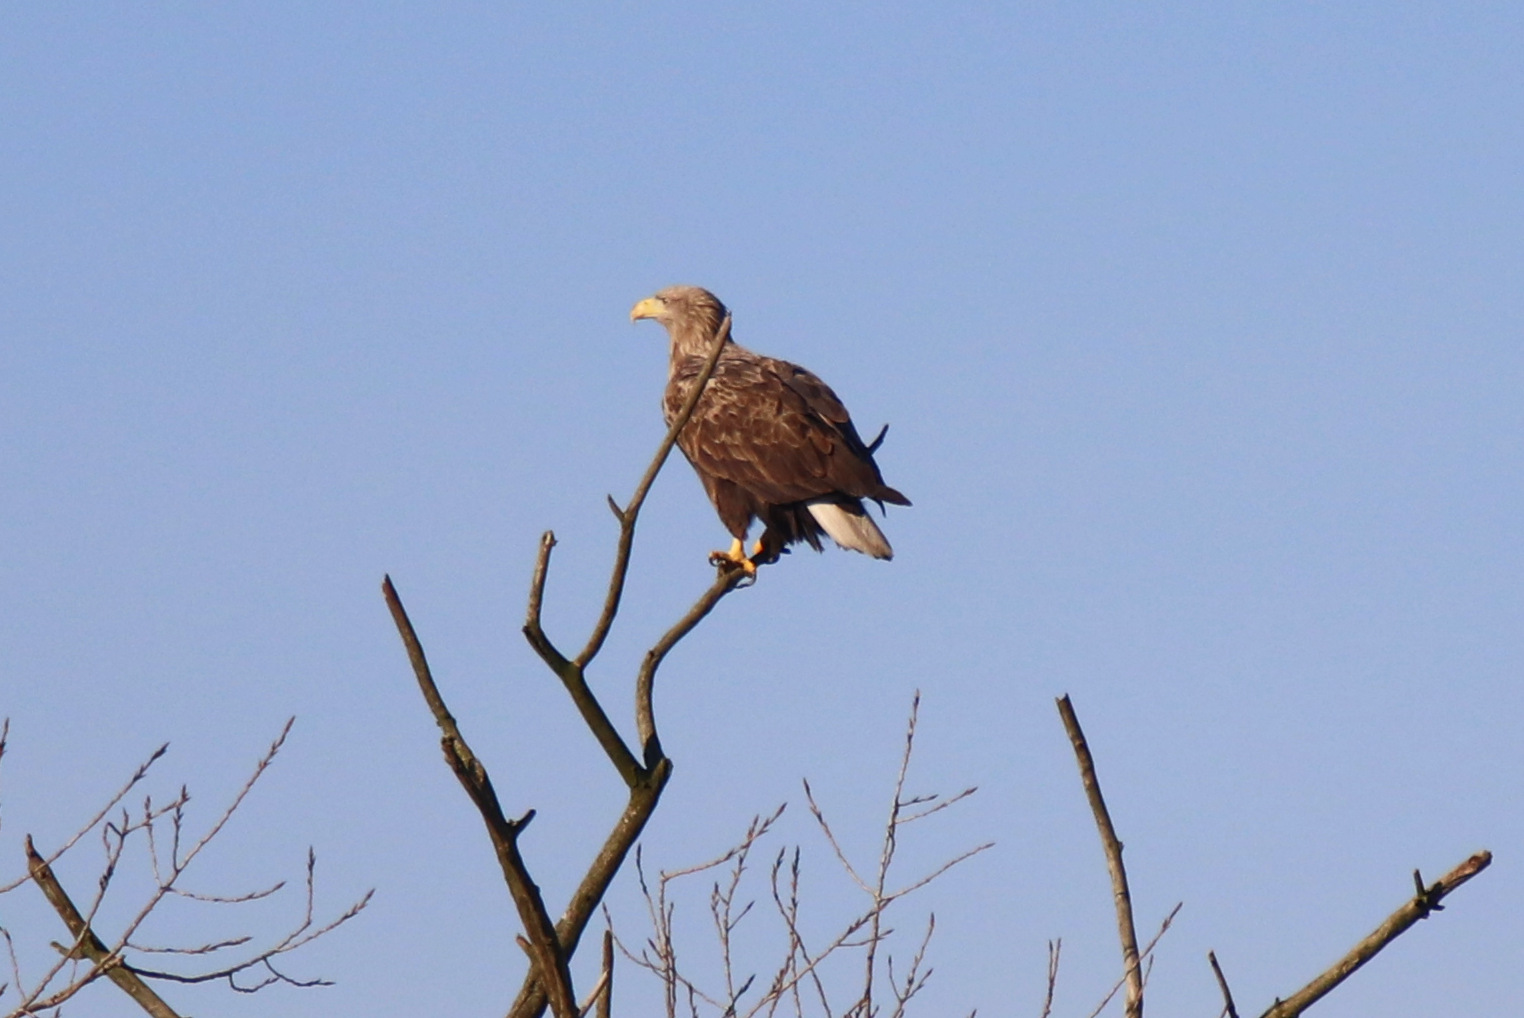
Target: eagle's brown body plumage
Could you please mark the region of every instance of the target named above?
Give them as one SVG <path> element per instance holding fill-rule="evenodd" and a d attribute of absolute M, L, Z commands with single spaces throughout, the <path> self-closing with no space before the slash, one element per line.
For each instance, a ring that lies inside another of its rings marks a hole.
<path fill-rule="evenodd" d="M 840 544 L 883 559 L 893 556 L 889 544 L 867 514 L 862 499 L 909 506 L 909 499 L 884 483 L 874 459 L 835 393 L 814 374 L 792 363 L 757 354 L 728 340 L 693 415 L 676 442 L 696 471 L 723 524 L 738 542 L 744 542 L 753 518 L 762 521 L 765 530 L 751 558 L 754 565 L 775 561 L 786 546 L 803 541 L 819 551 L 824 533 Z M 681 410 L 701 372 L 727 310 L 708 290 L 684 286 L 667 288 L 637 305 L 631 317 L 654 317 L 666 327 L 670 338 L 669 378 L 662 406 L 669 425 Z"/>

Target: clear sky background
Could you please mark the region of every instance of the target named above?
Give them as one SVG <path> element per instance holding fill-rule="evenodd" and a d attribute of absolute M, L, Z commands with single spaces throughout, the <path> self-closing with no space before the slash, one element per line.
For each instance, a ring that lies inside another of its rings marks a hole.
<path fill-rule="evenodd" d="M 896 560 L 796 552 L 730 600 L 667 661 L 657 701 L 676 775 L 646 840 L 650 863 L 676 867 L 717 853 L 759 812 L 792 801 L 780 842 L 804 844 L 812 916 L 841 916 L 856 902 L 801 808 L 806 775 L 857 851 L 872 847 L 913 689 L 925 694 L 912 791 L 982 788 L 961 811 L 912 834 L 906 861 L 920 866 L 990 838 L 999 843 L 909 904 L 904 934 L 936 910 L 935 973 L 921 1014 L 1036 1015 L 1049 937 L 1065 938 L 1057 1015 L 1086 1015 L 1120 968 L 1103 859 L 1052 698 L 1073 694 L 1124 840 L 1142 928 L 1184 901 L 1149 985 L 1153 1013 L 1212 1015 L 1219 1002 L 1204 954 L 1215 947 L 1249 1015 L 1324 968 L 1408 896 L 1414 866 L 1432 878 L 1482 847 L 1498 862 L 1316 1009 L 1319 1016 L 1503 1015 L 1524 1007 L 1524 692 L 1524 472 L 1524 12 L 1515 4 L 870 5 L 118 4 L 8 6 L 0 17 L 0 707 L 13 729 L 1 776 L 0 878 L 19 872 L 22 834 L 56 845 L 160 741 L 173 743 L 152 790 L 190 785 L 204 823 L 292 713 L 293 740 L 193 884 L 224 893 L 299 874 L 307 844 L 318 848 L 320 905 L 334 911 L 375 885 L 373 908 L 288 969 L 338 980 L 332 989 L 168 993 L 200 1015 L 499 1015 L 520 980 L 513 915 L 478 819 L 448 771 L 377 588 L 385 571 L 397 580 L 448 697 L 512 811 L 540 809 L 523 847 L 556 912 L 623 799 L 617 779 L 517 630 L 539 532 L 559 534 L 546 620 L 558 641 L 579 643 L 599 601 L 616 532 L 603 496 L 626 498 L 660 436 L 665 335 L 626 316 L 634 301 L 675 281 L 707 285 L 731 305 L 742 343 L 807 365 L 836 387 L 866 434 L 892 423 L 880 466 L 916 504 L 887 516 Z M 625 722 L 634 663 L 711 579 L 704 553 L 728 539 L 681 461 L 659 479 L 640 531 L 627 608 L 593 680 Z M 179 912 L 147 939 L 269 929 L 281 916 Z M 28 890 L 0 901 L 0 921 L 24 941 L 63 935 Z M 618 928 L 639 940 L 644 916 L 627 873 L 611 899 Z M 655 1013 L 655 984 L 622 968 L 623 1013 Z M 136 1014 L 106 989 L 81 1014 Z M 83 855 L 62 871 L 83 892 L 95 871 Z"/>

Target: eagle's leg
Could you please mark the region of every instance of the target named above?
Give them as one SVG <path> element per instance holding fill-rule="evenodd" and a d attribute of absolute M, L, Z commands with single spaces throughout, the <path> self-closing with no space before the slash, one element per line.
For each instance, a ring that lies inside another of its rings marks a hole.
<path fill-rule="evenodd" d="M 723 567 L 727 566 L 740 568 L 750 577 L 755 577 L 757 566 L 745 553 L 744 541 L 740 538 L 734 538 L 730 549 L 726 551 L 715 551 L 710 554 L 709 559 L 712 564 Z"/>
<path fill-rule="evenodd" d="M 784 550 L 785 541 L 779 531 L 770 526 L 765 528 L 759 540 L 756 541 L 752 553 L 751 560 L 755 565 L 776 564 Z"/>

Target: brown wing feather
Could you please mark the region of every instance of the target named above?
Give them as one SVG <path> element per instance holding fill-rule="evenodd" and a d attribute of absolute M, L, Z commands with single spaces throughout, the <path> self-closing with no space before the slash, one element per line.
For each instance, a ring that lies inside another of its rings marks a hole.
<path fill-rule="evenodd" d="M 902 494 L 884 485 L 873 459 L 856 432 L 843 405 L 827 385 L 805 369 L 735 347 L 722 358 L 692 418 L 678 438 L 679 446 L 710 488 L 709 476 L 731 482 L 762 504 L 786 504 L 833 495 L 874 498 L 908 505 Z M 663 408 L 669 421 L 674 417 L 702 366 L 696 358 L 678 363 L 668 386 Z"/>
<path fill-rule="evenodd" d="M 896 490 L 885 485 L 869 449 L 859 436 L 847 410 L 831 388 L 813 373 L 789 362 L 764 358 L 787 387 L 799 396 L 811 413 L 831 426 L 816 433 L 841 445 L 841 453 L 830 458 L 834 468 L 832 479 L 837 482 L 836 490 L 857 497 L 866 497 L 908 506 L 910 501 Z"/>

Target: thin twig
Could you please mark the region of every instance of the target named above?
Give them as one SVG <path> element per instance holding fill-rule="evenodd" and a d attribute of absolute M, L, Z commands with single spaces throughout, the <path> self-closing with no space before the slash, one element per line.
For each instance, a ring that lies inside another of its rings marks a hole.
<path fill-rule="evenodd" d="M 1140 961 L 1147 963 L 1143 973 L 1143 981 L 1146 987 L 1148 972 L 1151 971 L 1153 951 L 1164 935 L 1171 927 L 1174 920 L 1184 904 L 1178 902 L 1161 923 L 1160 928 L 1140 952 Z M 1126 974 L 1116 981 L 1102 1000 L 1086 1018 L 1096 1018 L 1105 1008 L 1110 1001 L 1127 983 Z"/>
<path fill-rule="evenodd" d="M 103 974 L 119 987 L 140 1007 L 154 1018 L 181 1018 L 178 1014 L 135 973 L 122 964 L 120 955 L 109 950 L 104 942 L 96 935 L 57 879 L 50 866 L 35 849 L 31 837 L 25 838 L 25 850 L 30 875 L 68 928 L 75 939 L 75 950 L 95 966 L 95 971 L 90 975 Z"/>
<path fill-rule="evenodd" d="M 725 596 L 737 588 L 746 575 L 739 570 L 721 570 L 708 589 L 681 619 L 670 628 L 645 655 L 637 675 L 635 711 L 637 731 L 646 768 L 654 767 L 664 755 L 656 728 L 653 702 L 655 676 L 662 662 L 671 649 L 700 623 Z"/>
<path fill-rule="evenodd" d="M 1222 969 L 1213 950 L 1209 950 L 1207 957 L 1219 987 L 1224 1000 L 1224 1008 L 1221 1014 L 1221 1018 L 1239 1018 L 1230 988 Z"/>
<path fill-rule="evenodd" d="M 306 891 L 306 906 L 302 921 L 296 928 L 272 946 L 253 957 L 221 969 L 191 975 L 149 970 L 134 965 L 131 970 L 146 978 L 193 984 L 227 979 L 234 988 L 247 992 L 248 988 L 238 987 L 233 978 L 250 969 L 263 965 L 272 975 L 253 989 L 276 982 L 283 982 L 298 986 L 332 985 L 328 980 L 295 980 L 275 970 L 271 962 L 276 956 L 289 953 L 337 928 L 355 917 L 367 906 L 375 891 L 369 891 L 337 917 L 320 927 L 313 928 L 315 893 L 315 853 L 309 848 L 305 887 Z M 163 949 L 159 953 L 184 954 L 200 954 L 206 949 Z M 215 949 L 250 939 L 246 937 L 225 944 L 207 945 Z"/>
<path fill-rule="evenodd" d="M 925 961 L 926 953 L 935 930 L 935 917 L 932 913 L 928 918 L 927 929 L 902 981 L 897 983 L 895 979 L 892 958 L 887 959 L 888 981 L 897 1003 L 889 1018 L 903 1018 L 908 1003 L 925 985 L 934 970 L 928 968 L 922 971 L 921 967 Z"/>
<path fill-rule="evenodd" d="M 556 648 L 544 632 L 542 619 L 544 595 L 551 552 L 557 542 L 553 531 L 546 530 L 541 536 L 526 609 L 526 620 L 523 630 L 530 643 L 552 669 L 558 673 L 567 666 L 568 661 Z"/>
<path fill-rule="evenodd" d="M 609 632 L 618 610 L 627 573 L 637 517 L 650 489 L 676 442 L 678 436 L 694 412 L 729 338 L 732 318 L 727 314 L 717 330 L 709 356 L 700 372 L 686 401 L 674 419 L 628 503 L 622 510 L 610 503 L 620 522 L 620 532 L 613 569 L 603 609 L 586 644 L 574 661 L 580 667 L 585 668 L 599 652 Z"/>
<path fill-rule="evenodd" d="M 80 840 L 104 820 L 136 785 L 145 778 L 150 768 L 167 753 L 170 744 L 164 743 L 154 750 L 127 781 L 86 824 L 81 827 L 57 849 L 43 860 L 50 866 L 64 855 Z M 28 874 L 0 887 L 0 894 L 10 893 L 32 878 Z"/>
<path fill-rule="evenodd" d="M 847 857 L 835 836 L 821 808 L 816 801 L 808 779 L 802 779 L 802 784 L 808 806 L 814 818 L 846 873 L 861 890 L 871 895 L 873 889 L 857 872 Z"/>
<path fill-rule="evenodd" d="M 1048 958 L 1046 988 L 1045 996 L 1039 1018 L 1050 1018 L 1059 970 L 1060 959 L 1062 944 L 1062 937 L 1047 942 Z"/>
<path fill-rule="evenodd" d="M 1102 795 L 1092 756 L 1069 697 L 1065 695 L 1057 700 L 1057 706 L 1077 758 L 1083 784 L 1099 831 L 1111 878 L 1127 988 L 1124 1011 L 1126 1018 L 1141 1018 L 1143 1010 L 1143 981 L 1127 876 L 1122 858 L 1123 846 L 1117 836 Z"/>
<path fill-rule="evenodd" d="M 928 803 L 934 803 L 922 811 L 905 816 L 900 819 L 901 824 L 907 824 L 930 816 L 954 805 L 962 800 L 971 796 L 979 790 L 975 786 L 966 789 L 948 798 L 944 799 L 936 795 L 918 797 L 905 803 L 906 806 Z"/>
<path fill-rule="evenodd" d="M 1261 1018 L 1295 1018 L 1347 978 L 1409 928 L 1435 911 L 1441 911 L 1443 898 L 1488 867 L 1493 859 L 1490 851 L 1481 851 L 1469 857 L 1431 885 L 1425 886 L 1418 871 L 1414 872 L 1416 894 L 1400 907 L 1374 931 L 1363 939 L 1342 958 L 1304 987 L 1284 1000 L 1278 1000 Z"/>

